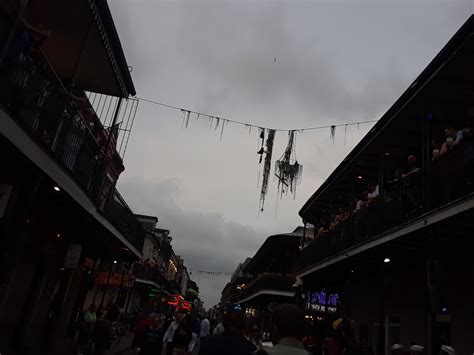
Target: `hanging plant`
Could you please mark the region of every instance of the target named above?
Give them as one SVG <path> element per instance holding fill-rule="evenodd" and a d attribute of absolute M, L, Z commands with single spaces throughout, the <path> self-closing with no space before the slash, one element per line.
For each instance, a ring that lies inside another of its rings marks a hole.
<path fill-rule="evenodd" d="M 267 138 L 265 144 L 264 155 L 265 153 L 265 159 L 263 169 L 263 176 L 261 188 L 260 199 L 260 204 L 259 208 L 263 213 L 265 200 L 267 194 L 268 188 L 268 184 L 271 171 L 271 163 L 273 148 L 275 134 L 275 130 L 269 130 Z M 264 131 L 262 131 L 260 136 L 263 140 Z M 263 157 L 263 152 L 262 155 Z"/>
<path fill-rule="evenodd" d="M 260 131 L 259 137 L 260 145 L 259 143 L 260 148 L 257 153 L 259 156 L 260 154 L 259 163 L 260 164 L 261 164 L 263 159 L 263 156 L 265 151 L 264 147 L 265 129 L 263 128 L 259 128 L 259 133 Z"/>
<path fill-rule="evenodd" d="M 302 175 L 303 167 L 296 159 L 295 142 L 295 138 L 296 132 L 294 131 L 289 131 L 287 147 L 280 159 L 276 161 L 275 168 L 275 175 L 278 180 L 278 192 L 281 197 L 290 191 L 295 198 L 296 193 L 296 187 L 300 184 Z"/>
<path fill-rule="evenodd" d="M 330 137 L 334 144 L 335 140 L 336 126 L 334 125 L 333 124 L 330 128 Z"/>

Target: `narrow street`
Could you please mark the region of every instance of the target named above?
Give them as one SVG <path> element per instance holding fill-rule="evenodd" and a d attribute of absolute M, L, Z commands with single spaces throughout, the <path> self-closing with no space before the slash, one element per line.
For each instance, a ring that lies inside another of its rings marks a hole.
<path fill-rule="evenodd" d="M 474 269 L 472 265 L 474 217 L 474 20 L 472 0 L 448 1 L 263 1 L 1 0 L 0 5 L 0 323 L 0 355 L 463 355 L 474 354 Z"/>

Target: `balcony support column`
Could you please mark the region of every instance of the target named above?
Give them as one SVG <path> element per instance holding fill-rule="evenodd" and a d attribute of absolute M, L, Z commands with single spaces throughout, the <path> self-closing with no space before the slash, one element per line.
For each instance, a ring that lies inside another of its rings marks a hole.
<path fill-rule="evenodd" d="M 380 299 L 379 322 L 379 331 L 378 338 L 379 336 L 378 346 L 376 350 L 376 355 L 385 355 L 385 342 L 389 340 L 385 338 L 385 320 L 386 322 L 385 315 L 385 268 L 383 263 L 380 270 Z"/>
<path fill-rule="evenodd" d="M 429 94 L 425 88 L 425 92 L 421 94 L 422 98 L 420 111 L 421 121 L 421 147 L 422 159 L 421 163 L 422 175 L 421 200 L 422 209 L 425 210 L 430 207 L 431 201 L 429 201 L 430 193 L 431 169 L 431 147 L 430 122 L 432 118 L 429 108 Z"/>

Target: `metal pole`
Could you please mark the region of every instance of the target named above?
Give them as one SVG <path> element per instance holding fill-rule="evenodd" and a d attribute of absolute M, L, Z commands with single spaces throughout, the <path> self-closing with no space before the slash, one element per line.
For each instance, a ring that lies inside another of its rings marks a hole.
<path fill-rule="evenodd" d="M 381 271 L 381 276 L 380 303 L 379 326 L 379 342 L 377 351 L 377 355 L 384 355 L 385 353 L 385 311 L 384 303 L 385 285 L 385 269 L 384 264 L 382 264 Z"/>
<path fill-rule="evenodd" d="M 347 300 L 347 314 L 350 322 L 351 318 L 351 275 L 352 271 L 351 270 L 351 263 L 349 260 L 348 265 L 348 271 L 346 288 Z"/>

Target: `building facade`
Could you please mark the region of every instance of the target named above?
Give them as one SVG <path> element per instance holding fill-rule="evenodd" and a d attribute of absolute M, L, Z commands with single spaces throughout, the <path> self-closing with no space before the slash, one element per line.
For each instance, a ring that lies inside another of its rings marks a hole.
<path fill-rule="evenodd" d="M 473 353 L 474 343 L 470 335 L 474 330 L 469 321 L 474 313 L 472 302 L 473 290 L 467 286 L 473 279 L 473 270 L 468 255 L 473 243 L 472 236 L 474 209 L 474 164 L 472 128 L 474 121 L 474 73 L 472 63 L 474 44 L 474 18 L 472 15 L 428 66 L 304 205 L 299 214 L 303 220 L 315 226 L 314 233 L 306 236 L 302 255 L 305 265 L 296 275 L 303 282 L 301 303 L 316 311 L 318 317 L 329 321 L 342 317 L 353 320 L 353 336 L 368 342 L 377 354 L 389 354 L 393 343 L 401 343 L 406 351 L 412 342 L 424 346 L 426 354 L 439 354 L 441 345 L 451 345 L 460 354 Z"/>
<path fill-rule="evenodd" d="M 130 285 L 126 276 L 127 266 L 140 258 L 144 239 L 144 230 L 115 187 L 118 178 L 124 168 L 117 141 L 119 135 L 117 121 L 136 93 L 107 2 L 75 1 L 59 7 L 56 2 L 27 3 L 6 0 L 0 4 L 0 160 L 3 167 L 0 172 L 0 261 L 2 265 L 0 275 L 0 353 L 54 353 L 55 348 L 65 349 L 65 343 L 71 343 L 88 293 L 98 278 L 108 287 L 113 283 Z M 89 92 L 114 102 L 112 121 L 107 124 L 99 111 L 94 110 Z M 102 271 L 124 277 L 99 277 Z"/>

